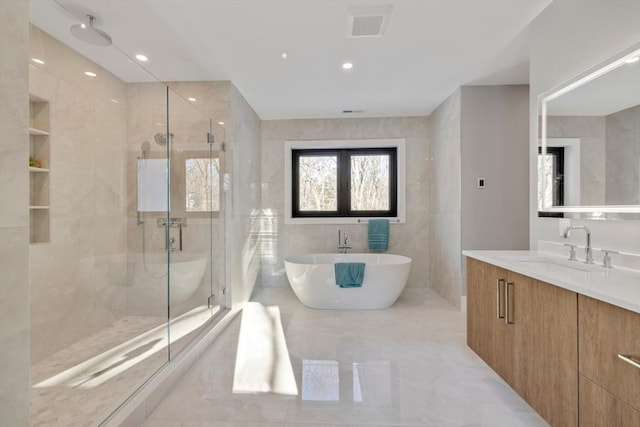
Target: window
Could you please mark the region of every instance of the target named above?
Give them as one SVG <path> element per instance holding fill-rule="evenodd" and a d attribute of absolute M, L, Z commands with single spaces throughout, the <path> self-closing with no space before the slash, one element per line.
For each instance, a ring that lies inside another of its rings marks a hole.
<path fill-rule="evenodd" d="M 543 195 L 541 185 L 538 189 L 538 208 L 540 217 L 563 217 L 563 212 L 542 212 L 541 209 L 546 206 L 564 206 L 564 147 L 546 147 L 546 157 L 543 157 L 541 148 L 539 146 L 538 153 L 538 182 L 541 183 L 543 179 L 545 183 L 545 191 Z"/>
<path fill-rule="evenodd" d="M 216 212 L 220 211 L 219 158 L 187 158 L 185 161 L 185 185 L 186 203 L 185 207 L 187 212 Z"/>
<path fill-rule="evenodd" d="M 396 217 L 398 212 L 397 203 L 397 147 L 374 147 L 370 148 L 327 148 L 291 149 L 291 200 L 292 218 L 371 217 Z"/>

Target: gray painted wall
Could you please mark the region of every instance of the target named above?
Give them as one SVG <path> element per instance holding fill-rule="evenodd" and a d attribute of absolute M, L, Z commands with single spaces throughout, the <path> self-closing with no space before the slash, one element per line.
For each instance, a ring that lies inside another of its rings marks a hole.
<path fill-rule="evenodd" d="M 462 88 L 461 140 L 462 172 L 462 249 L 528 249 L 529 244 L 528 227 L 528 133 L 528 103 L 529 91 L 527 85 L 509 85 L 505 86 L 468 86 Z M 477 177 L 485 178 L 485 189 L 477 189 Z"/>

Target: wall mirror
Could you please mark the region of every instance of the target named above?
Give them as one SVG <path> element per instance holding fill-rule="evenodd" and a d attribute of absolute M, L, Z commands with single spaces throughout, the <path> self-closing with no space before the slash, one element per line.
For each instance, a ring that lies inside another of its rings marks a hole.
<path fill-rule="evenodd" d="M 542 94 L 538 99 L 540 145 L 538 152 L 538 206 L 539 216 L 548 216 L 599 219 L 640 219 L 640 42 L 568 81 Z"/>

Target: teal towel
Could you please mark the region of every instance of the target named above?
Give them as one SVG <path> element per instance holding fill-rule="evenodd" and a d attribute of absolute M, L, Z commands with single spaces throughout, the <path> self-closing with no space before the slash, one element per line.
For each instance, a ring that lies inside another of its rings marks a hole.
<path fill-rule="evenodd" d="M 389 232 L 389 219 L 370 219 L 368 222 L 368 233 L 369 249 L 373 251 L 384 251 L 388 250 Z"/>
<path fill-rule="evenodd" d="M 364 275 L 365 263 L 360 263 L 356 262 L 354 263 L 335 263 L 335 280 L 337 285 L 342 288 L 346 288 L 361 287 L 363 281 Z"/>

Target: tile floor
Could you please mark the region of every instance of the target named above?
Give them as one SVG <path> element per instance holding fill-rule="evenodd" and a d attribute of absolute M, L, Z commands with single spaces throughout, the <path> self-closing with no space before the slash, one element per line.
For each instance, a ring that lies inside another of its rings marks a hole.
<path fill-rule="evenodd" d="M 232 394 L 232 386 L 241 315 L 234 321 L 147 420 L 145 427 L 193 427 L 216 426 L 224 427 L 363 426 L 452 426 L 528 427 L 548 425 L 482 361 L 465 345 L 465 316 L 431 291 L 407 289 L 392 307 L 385 310 L 363 311 L 315 310 L 302 306 L 289 289 L 261 289 L 253 300 L 268 306 L 277 305 L 280 309 L 284 331 L 299 392 L 298 397 L 270 394 Z"/>

